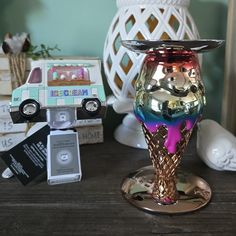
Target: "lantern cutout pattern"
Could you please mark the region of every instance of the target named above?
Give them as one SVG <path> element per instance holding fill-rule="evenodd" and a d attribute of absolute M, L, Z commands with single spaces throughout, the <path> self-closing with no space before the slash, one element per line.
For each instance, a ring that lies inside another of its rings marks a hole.
<path fill-rule="evenodd" d="M 200 37 L 194 22 L 188 10 L 190 0 L 117 0 L 118 11 L 111 24 L 105 41 L 103 57 L 104 64 L 104 68 L 108 83 L 114 95 L 108 100 L 108 104 L 112 104 L 114 109 L 118 113 L 128 113 L 119 127 L 115 130 L 115 137 L 117 141 L 130 146 L 142 148 L 147 148 L 141 127 L 136 120 L 133 114 L 133 109 L 132 105 L 135 92 L 134 85 L 144 59 L 144 54 L 136 54 L 131 52 L 121 45 L 122 40 L 136 39 L 137 40 L 156 40 L 160 39 L 165 40 L 172 39 L 196 39 Z"/>

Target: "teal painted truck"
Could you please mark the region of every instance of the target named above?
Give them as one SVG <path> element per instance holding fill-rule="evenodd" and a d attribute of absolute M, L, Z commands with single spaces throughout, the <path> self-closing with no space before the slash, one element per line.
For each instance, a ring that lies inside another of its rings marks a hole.
<path fill-rule="evenodd" d="M 96 59 L 87 59 L 85 60 L 40 60 L 32 62 L 30 73 L 25 84 L 13 90 L 11 103 L 10 104 L 10 113 L 14 123 L 22 123 L 27 121 L 34 122 L 42 122 L 47 121 L 46 113 L 48 109 L 63 108 L 75 108 L 77 119 L 84 119 L 103 118 L 106 108 L 106 100 L 102 78 L 100 61 Z"/>

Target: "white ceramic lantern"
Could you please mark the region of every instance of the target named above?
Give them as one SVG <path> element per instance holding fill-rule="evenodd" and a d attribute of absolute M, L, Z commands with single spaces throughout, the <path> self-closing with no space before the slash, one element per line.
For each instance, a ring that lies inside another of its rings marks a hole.
<path fill-rule="evenodd" d="M 122 46 L 120 41 L 135 39 L 140 40 L 144 39 L 155 40 L 161 39 L 164 40 L 171 39 L 175 40 L 184 39 L 196 39 L 200 37 L 194 22 L 188 10 L 190 0 L 117 0 L 118 11 L 113 20 L 110 26 L 105 43 L 103 57 L 105 73 L 110 87 L 114 95 L 108 102 L 112 103 L 114 110 L 118 113 L 128 113 L 123 122 L 115 131 L 115 138 L 121 143 L 140 148 L 146 148 L 146 145 L 141 128 L 134 118 L 132 111 L 132 106 L 135 90 L 134 85 L 144 59 L 144 54 L 137 55 Z"/>

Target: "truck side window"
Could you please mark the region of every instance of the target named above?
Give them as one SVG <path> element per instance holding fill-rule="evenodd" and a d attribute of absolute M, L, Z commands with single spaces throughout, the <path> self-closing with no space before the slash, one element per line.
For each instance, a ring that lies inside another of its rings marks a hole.
<path fill-rule="evenodd" d="M 89 85 L 93 82 L 90 81 L 89 73 L 88 69 L 78 65 L 54 65 L 50 67 L 49 68 L 47 73 L 48 85 L 49 86 L 76 86 Z"/>
<path fill-rule="evenodd" d="M 38 68 L 34 68 L 30 75 L 30 77 L 28 81 L 28 83 L 32 84 L 37 83 L 41 83 L 42 81 L 42 72 L 41 68 L 37 67 Z"/>

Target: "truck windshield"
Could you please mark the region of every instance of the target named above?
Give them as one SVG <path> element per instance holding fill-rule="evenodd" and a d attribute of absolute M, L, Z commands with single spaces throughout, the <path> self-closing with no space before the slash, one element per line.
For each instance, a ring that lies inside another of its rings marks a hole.
<path fill-rule="evenodd" d="M 42 81 L 42 73 L 41 68 L 37 67 L 38 68 L 35 68 L 32 70 L 29 78 L 28 81 L 29 84 L 41 83 Z"/>

